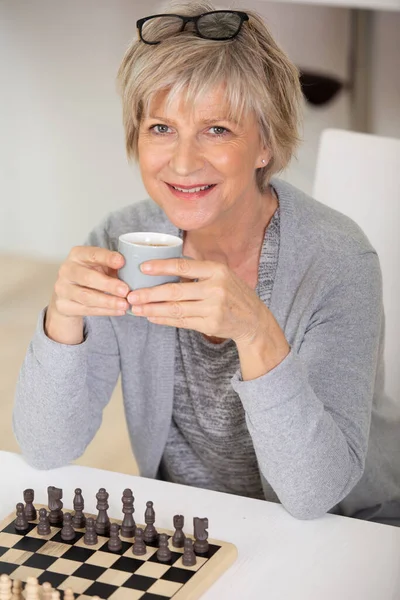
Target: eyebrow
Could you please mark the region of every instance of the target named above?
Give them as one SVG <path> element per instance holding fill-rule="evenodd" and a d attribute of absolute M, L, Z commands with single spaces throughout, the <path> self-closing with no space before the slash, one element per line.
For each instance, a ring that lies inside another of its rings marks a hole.
<path fill-rule="evenodd" d="M 201 121 L 201 123 L 206 125 L 220 121 L 226 121 L 239 125 L 239 123 L 236 119 L 227 117 L 220 116 L 218 117 L 208 118 Z M 172 119 L 155 115 L 148 115 L 147 119 L 148 118 L 163 121 L 168 121 L 172 124 L 176 124 L 176 122 Z"/>

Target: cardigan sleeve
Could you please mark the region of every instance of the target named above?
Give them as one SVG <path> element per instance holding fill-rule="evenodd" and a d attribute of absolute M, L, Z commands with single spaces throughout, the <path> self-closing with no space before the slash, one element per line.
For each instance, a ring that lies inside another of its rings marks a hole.
<path fill-rule="evenodd" d="M 368 441 L 383 312 L 381 271 L 377 254 L 372 251 L 342 259 L 309 322 L 298 350 L 292 348 L 287 357 L 270 372 L 254 380 L 242 381 L 238 371 L 232 379 L 232 386 L 239 395 L 245 409 L 247 425 L 253 441 L 261 472 L 275 491 L 284 507 L 296 518 L 309 519 L 322 516 L 345 497 L 360 479 L 364 470 Z"/>

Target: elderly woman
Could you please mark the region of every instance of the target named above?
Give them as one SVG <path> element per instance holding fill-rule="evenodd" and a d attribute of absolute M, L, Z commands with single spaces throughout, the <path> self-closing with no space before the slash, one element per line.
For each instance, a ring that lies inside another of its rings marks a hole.
<path fill-rule="evenodd" d="M 314 200 L 291 185 L 273 177 L 287 165 L 297 145 L 302 98 L 297 70 L 273 39 L 256 12 L 215 11 L 209 3 L 188 1 L 170 6 L 166 13 L 138 20 L 139 39 L 130 44 L 119 70 L 127 152 L 138 160 L 143 181 L 150 198 L 113 212 L 91 232 L 85 245 L 73 248 L 61 267 L 50 303 L 42 312 L 19 377 L 14 413 L 14 432 L 27 460 L 41 470 L 64 465 L 80 456 L 94 436 L 121 371 L 127 426 L 141 475 L 280 503 L 295 517 L 308 520 L 330 512 L 400 524 L 399 420 L 383 390 L 383 315 L 380 265 L 376 252 L 358 226 L 348 218 Z M 184 254 L 194 259 L 155 260 L 141 265 L 143 273 L 180 275 L 180 281 L 132 292 L 117 276 L 125 260 L 117 251 L 119 235 L 133 231 L 157 231 L 182 237 Z"/>

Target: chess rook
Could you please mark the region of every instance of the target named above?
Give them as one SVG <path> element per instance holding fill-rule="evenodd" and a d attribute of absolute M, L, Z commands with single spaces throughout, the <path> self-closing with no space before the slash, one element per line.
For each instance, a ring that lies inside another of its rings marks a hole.
<path fill-rule="evenodd" d="M 174 534 L 172 538 L 172 543 L 173 547 L 178 548 L 182 548 L 184 545 L 185 536 L 183 532 L 184 522 L 184 515 L 175 515 L 173 518 L 173 522 L 175 530 Z"/>
<path fill-rule="evenodd" d="M 25 505 L 25 509 L 24 507 L 25 514 L 27 521 L 32 521 L 36 520 L 37 516 L 37 512 L 33 504 L 34 498 L 34 490 L 30 488 L 25 490 L 24 490 L 23 494 Z"/>

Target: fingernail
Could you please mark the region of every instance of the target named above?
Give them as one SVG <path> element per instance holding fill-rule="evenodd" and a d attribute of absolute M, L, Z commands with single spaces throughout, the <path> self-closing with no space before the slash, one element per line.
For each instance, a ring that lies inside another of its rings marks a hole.
<path fill-rule="evenodd" d="M 152 270 L 152 266 L 149 264 L 142 264 L 141 267 L 140 266 L 142 272 L 150 272 Z"/>

